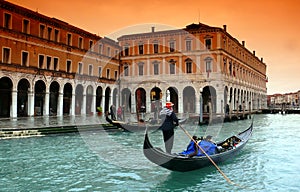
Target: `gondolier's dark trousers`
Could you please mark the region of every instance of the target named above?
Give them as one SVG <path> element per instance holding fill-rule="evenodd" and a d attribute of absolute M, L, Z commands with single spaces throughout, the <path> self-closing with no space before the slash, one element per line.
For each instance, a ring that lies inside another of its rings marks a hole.
<path fill-rule="evenodd" d="M 172 146 L 173 148 L 174 136 L 174 129 L 170 129 L 172 130 L 163 130 L 162 133 L 163 131 L 163 135 L 165 146 L 166 152 L 171 154 Z"/>

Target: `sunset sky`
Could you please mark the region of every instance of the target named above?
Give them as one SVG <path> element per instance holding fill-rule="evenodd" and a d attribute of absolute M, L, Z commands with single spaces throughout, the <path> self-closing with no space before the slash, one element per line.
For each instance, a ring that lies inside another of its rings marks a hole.
<path fill-rule="evenodd" d="M 269 81 L 267 84 L 268 94 L 295 92 L 300 90 L 300 24 L 298 20 L 300 17 L 300 1 L 296 0 L 217 0 L 213 1 L 197 0 L 186 0 L 182 1 L 170 0 L 153 0 L 149 1 L 137 0 L 50 0 L 7 0 L 50 17 L 54 17 L 70 24 L 101 36 L 107 36 L 113 38 L 116 32 L 123 32 L 131 26 L 140 26 L 147 23 L 156 26 L 157 30 L 162 26 L 168 26 L 178 28 L 183 28 L 188 24 L 200 22 L 211 26 L 221 27 L 226 23 L 228 32 L 240 41 L 246 41 L 246 48 L 251 51 L 255 50 L 256 54 L 259 58 L 263 57 L 264 61 L 267 65 L 267 74 Z M 150 31 L 150 27 L 143 30 Z"/>

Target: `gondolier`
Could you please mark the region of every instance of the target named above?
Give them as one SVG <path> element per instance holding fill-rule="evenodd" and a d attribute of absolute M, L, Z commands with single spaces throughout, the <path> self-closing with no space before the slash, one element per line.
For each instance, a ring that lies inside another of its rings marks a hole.
<path fill-rule="evenodd" d="M 173 147 L 174 137 L 174 128 L 179 125 L 179 122 L 177 117 L 172 108 L 175 105 L 171 102 L 166 102 L 166 104 L 160 112 L 160 117 L 163 121 L 163 123 L 160 127 L 161 131 L 162 130 L 165 147 L 167 153 L 171 154 L 171 151 Z"/>

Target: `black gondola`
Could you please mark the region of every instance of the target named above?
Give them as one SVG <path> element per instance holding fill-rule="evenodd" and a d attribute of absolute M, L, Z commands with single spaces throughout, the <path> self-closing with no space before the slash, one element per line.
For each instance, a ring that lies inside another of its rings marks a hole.
<path fill-rule="evenodd" d="M 142 131 L 146 130 L 146 126 L 148 130 L 155 130 L 159 129 L 161 124 L 154 124 L 146 122 L 136 122 L 128 123 L 121 121 L 115 121 L 111 120 L 107 115 L 106 117 L 106 121 L 113 125 L 118 127 L 119 128 L 123 129 L 125 131 L 131 132 Z M 186 122 L 187 120 L 187 118 L 183 118 L 185 119 L 179 119 L 179 123 L 182 124 Z"/>
<path fill-rule="evenodd" d="M 143 149 L 144 154 L 147 159 L 156 164 L 167 169 L 174 171 L 185 172 L 194 170 L 202 168 L 213 164 L 209 160 L 206 156 L 197 156 L 190 158 L 185 156 L 181 156 L 177 154 L 171 154 L 165 153 L 162 149 L 153 147 L 149 139 L 148 135 L 148 131 L 146 129 L 145 133 L 145 137 Z M 219 150 L 216 154 L 209 156 L 215 163 L 219 163 L 229 159 L 236 155 L 245 145 L 249 139 L 252 134 L 253 126 L 253 121 L 249 128 L 244 131 L 221 142 L 217 143 Z M 225 143 L 230 144 L 225 148 Z M 224 146 L 221 148 L 222 144 Z"/>

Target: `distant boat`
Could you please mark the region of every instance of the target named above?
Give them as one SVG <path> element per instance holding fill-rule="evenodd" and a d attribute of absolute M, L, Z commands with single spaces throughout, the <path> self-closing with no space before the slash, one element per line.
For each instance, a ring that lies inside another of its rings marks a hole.
<path fill-rule="evenodd" d="M 148 134 L 148 129 L 145 132 L 145 137 L 144 141 L 143 150 L 145 157 L 154 163 L 169 170 L 174 171 L 185 172 L 194 170 L 202 168 L 213 164 L 211 162 L 206 156 L 195 156 L 191 158 L 177 154 L 169 154 L 165 152 L 159 148 L 153 147 L 149 139 Z M 215 163 L 219 163 L 229 159 L 233 157 L 245 146 L 252 134 L 253 128 L 253 120 L 249 128 L 242 132 L 241 132 L 234 136 L 232 136 L 217 144 L 219 151 L 215 154 L 209 156 Z M 229 145 L 225 148 L 225 143 L 229 144 L 233 141 L 235 141 L 235 145 Z"/>
<path fill-rule="evenodd" d="M 111 120 L 107 115 L 106 117 L 106 121 L 113 125 L 118 127 L 119 128 L 123 129 L 125 131 L 132 132 L 141 131 L 145 131 L 147 126 L 148 131 L 149 130 L 156 130 L 160 128 L 161 124 L 159 123 L 155 123 L 155 124 L 147 122 L 139 121 L 141 122 L 135 122 L 127 123 L 123 121 L 117 121 Z M 179 123 L 182 124 L 184 124 L 187 120 L 189 118 L 182 118 L 184 119 L 179 119 Z"/>

